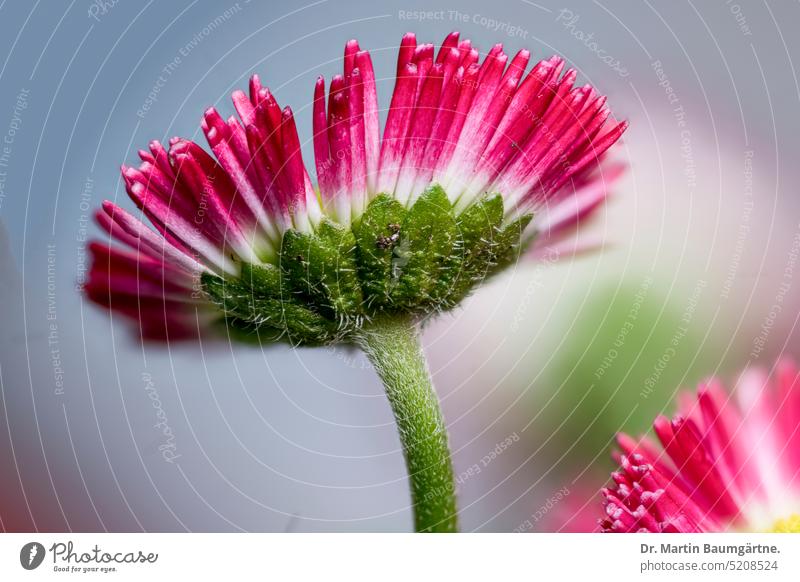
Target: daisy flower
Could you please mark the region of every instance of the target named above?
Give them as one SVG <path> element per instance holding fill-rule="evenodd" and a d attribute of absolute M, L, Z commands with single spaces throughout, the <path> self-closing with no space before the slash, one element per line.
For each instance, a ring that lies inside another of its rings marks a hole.
<path fill-rule="evenodd" d="M 238 90 L 231 96 L 237 115 L 225 119 L 213 106 L 205 111 L 201 124 L 211 152 L 188 139 L 172 138 L 167 147 L 154 140 L 140 153 L 139 167 L 123 166 L 122 175 L 127 192 L 140 211 L 139 217 L 108 200 L 97 213 L 97 222 L 117 245 L 92 242 L 93 265 L 84 289 L 92 300 L 138 321 L 144 338 L 177 338 L 205 331 L 214 317 L 227 316 L 228 323 L 268 336 L 284 337 L 295 344 L 335 341 L 376 313 L 396 310 L 424 313 L 454 306 L 486 276 L 508 263 L 521 243 L 535 251 L 558 239 L 599 206 L 620 169 L 617 165 L 601 173 L 597 162 L 627 126 L 612 120 L 604 97 L 589 85 L 575 86 L 577 74 L 557 56 L 540 62 L 526 72 L 531 55 L 524 49 L 511 59 L 498 43 L 481 59 L 477 49 L 453 32 L 436 51 L 432 44 L 417 44 L 414 34 L 404 36 L 400 45 L 394 91 L 381 138 L 375 73 L 369 53 L 352 40 L 345 47 L 343 74 L 332 77 L 328 90 L 322 76 L 316 82 L 313 103 L 315 189 L 304 161 L 291 107 L 281 108 L 273 94 L 253 75 L 248 94 Z M 220 289 L 224 281 L 247 286 L 256 278 L 264 287 L 265 305 L 239 304 Z M 290 289 L 278 284 L 280 268 L 289 274 Z M 329 266 L 315 261 L 317 253 L 335 262 Z M 269 308 L 267 296 L 279 299 L 276 309 Z"/>
<path fill-rule="evenodd" d="M 602 491 L 607 515 L 600 523 L 605 532 L 710 532 L 745 531 L 800 532 L 800 374 L 794 363 L 784 359 L 776 365 L 770 376 L 760 368 L 749 369 L 740 376 L 734 396 L 727 392 L 718 380 L 712 379 L 700 385 L 696 394 L 684 393 L 679 396 L 678 414 L 671 420 L 661 416 L 654 421 L 653 428 L 660 445 L 647 438 L 635 440 L 624 434 L 618 436 L 620 469 L 612 474 L 614 485 Z"/>
<path fill-rule="evenodd" d="M 399 47 L 394 88 L 382 132 L 375 74 L 370 54 L 352 40 L 345 45 L 343 73 L 326 82 L 318 77 L 313 94 L 313 166 L 305 162 L 292 108 L 281 108 L 272 92 L 254 75 L 247 90 L 232 93 L 235 115 L 226 118 L 211 106 L 200 122 L 210 150 L 183 138 L 172 138 L 167 146 L 155 141 L 139 153 L 140 165 L 121 168 L 126 190 L 140 212 L 135 214 L 105 201 L 96 218 L 114 244 L 92 242 L 93 261 L 85 289 L 89 299 L 137 322 L 143 339 L 176 339 L 219 331 L 233 338 L 262 343 L 281 340 L 297 345 L 350 343 L 365 349 L 385 384 L 415 385 L 401 393 L 428 411 L 426 430 L 434 434 L 430 447 L 446 445 L 442 421 L 418 344 L 418 324 L 427 316 L 452 308 L 483 281 L 512 264 L 521 252 L 559 243 L 601 204 L 620 167 L 603 170 L 598 162 L 623 133 L 627 123 L 614 121 L 603 97 L 590 85 L 576 85 L 577 73 L 556 56 L 529 67 L 530 53 L 524 49 L 510 59 L 499 43 L 483 56 L 469 41 L 452 32 L 439 47 L 418 43 L 413 33 L 404 36 Z M 431 488 L 452 489 L 448 457 L 418 491 L 412 471 L 412 491 L 420 528 L 439 520 L 445 529 L 454 527 L 453 507 L 420 510 L 420 496 Z M 392 405 L 399 396 L 389 389 Z M 430 474 L 427 466 L 414 469 Z"/>

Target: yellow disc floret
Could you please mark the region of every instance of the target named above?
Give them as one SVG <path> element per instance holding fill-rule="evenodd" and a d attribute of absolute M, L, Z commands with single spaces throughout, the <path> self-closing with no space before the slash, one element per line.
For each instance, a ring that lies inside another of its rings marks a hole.
<path fill-rule="evenodd" d="M 775 522 L 769 532 L 774 533 L 800 533 L 800 514 L 793 514 L 788 517 L 779 519 Z"/>

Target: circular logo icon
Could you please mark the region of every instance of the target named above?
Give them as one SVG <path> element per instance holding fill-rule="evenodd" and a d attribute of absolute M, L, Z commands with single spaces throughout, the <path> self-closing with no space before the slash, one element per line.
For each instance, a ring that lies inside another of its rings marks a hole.
<path fill-rule="evenodd" d="M 20 552 L 20 562 L 23 568 L 27 570 L 32 570 L 40 566 L 44 559 L 46 551 L 43 545 L 37 542 L 29 542 L 23 546 Z"/>

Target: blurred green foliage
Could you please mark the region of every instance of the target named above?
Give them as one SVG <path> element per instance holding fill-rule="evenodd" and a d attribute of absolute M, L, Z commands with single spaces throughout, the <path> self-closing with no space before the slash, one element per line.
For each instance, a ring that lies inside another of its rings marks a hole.
<path fill-rule="evenodd" d="M 554 361 L 535 390 L 539 414 L 529 431 L 540 441 L 551 438 L 541 452 L 549 463 L 575 467 L 580 471 L 589 464 L 608 464 L 615 434 L 621 430 L 636 435 L 648 431 L 655 416 L 661 413 L 672 414 L 675 395 L 680 388 L 693 386 L 713 371 L 720 360 L 720 349 L 707 334 L 708 326 L 701 305 L 707 290 L 705 281 L 700 281 L 692 288 L 666 295 L 664 289 L 652 275 L 628 276 L 625 281 L 595 291 L 577 316 Z"/>

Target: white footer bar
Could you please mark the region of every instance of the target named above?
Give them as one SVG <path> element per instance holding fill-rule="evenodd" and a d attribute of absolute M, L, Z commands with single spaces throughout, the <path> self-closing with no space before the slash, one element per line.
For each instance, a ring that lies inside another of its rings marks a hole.
<path fill-rule="evenodd" d="M 628 580 L 800 580 L 800 536 L 787 534 L 625 535 L 578 534 L 472 534 L 448 535 L 377 534 L 1 534 L 0 539 L 0 580 L 96 579 L 111 580 L 214 580 L 308 580 L 355 581 L 500 580 L 505 581 L 574 579 L 623 581 Z"/>

